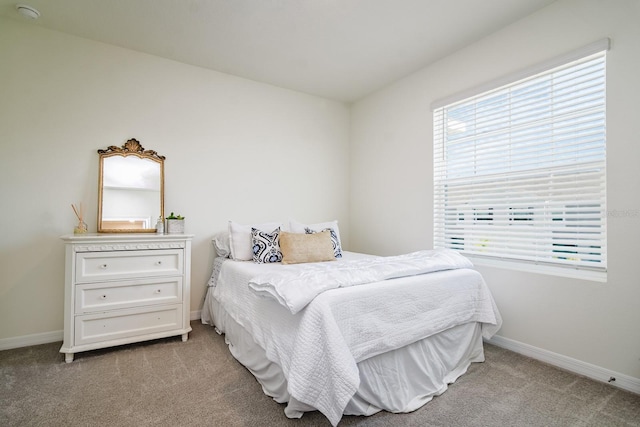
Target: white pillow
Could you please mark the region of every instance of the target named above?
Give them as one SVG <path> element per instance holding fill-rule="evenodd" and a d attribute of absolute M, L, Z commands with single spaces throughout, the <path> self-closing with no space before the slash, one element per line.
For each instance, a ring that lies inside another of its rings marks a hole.
<path fill-rule="evenodd" d="M 230 258 L 236 260 L 242 260 L 246 261 L 253 260 L 252 243 L 251 230 L 254 228 L 268 233 L 272 233 L 277 228 L 281 226 L 281 223 L 275 222 L 269 223 L 242 225 L 230 220 L 229 222 Z"/>
<path fill-rule="evenodd" d="M 337 249 L 341 254 L 341 241 L 339 229 L 337 220 L 319 223 L 311 224 L 305 224 L 298 222 L 294 220 L 290 220 L 290 231 L 296 233 L 306 233 L 307 228 L 315 232 L 320 232 L 330 227 L 335 233 L 337 238 Z"/>
<path fill-rule="evenodd" d="M 229 232 L 227 231 L 223 231 L 215 234 L 212 240 L 213 245 L 216 251 L 217 257 L 222 257 L 229 258 L 231 251 L 230 247 Z"/>

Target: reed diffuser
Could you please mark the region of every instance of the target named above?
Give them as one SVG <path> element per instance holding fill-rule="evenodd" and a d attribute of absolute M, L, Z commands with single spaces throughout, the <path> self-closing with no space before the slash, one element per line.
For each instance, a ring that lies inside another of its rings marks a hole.
<path fill-rule="evenodd" d="M 81 202 L 78 209 L 74 204 L 71 204 L 73 210 L 78 220 L 78 224 L 74 229 L 74 234 L 82 234 L 87 233 L 88 225 L 84 222 L 83 217 L 84 215 L 83 206 Z"/>

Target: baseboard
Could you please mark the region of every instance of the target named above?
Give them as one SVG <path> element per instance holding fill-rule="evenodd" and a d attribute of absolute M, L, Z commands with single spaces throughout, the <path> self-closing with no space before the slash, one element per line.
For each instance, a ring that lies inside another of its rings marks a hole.
<path fill-rule="evenodd" d="M 201 319 L 201 310 L 196 310 L 198 311 L 191 311 L 190 314 L 190 320 L 197 320 Z"/>
<path fill-rule="evenodd" d="M 63 338 L 63 330 L 57 330 L 59 331 L 54 331 L 29 335 L 0 339 L 0 351 L 30 346 L 50 343 L 59 341 L 62 342 Z"/>
<path fill-rule="evenodd" d="M 539 348 L 513 340 L 499 336 L 495 336 L 486 342 L 549 364 L 568 371 L 599 381 L 604 382 L 625 390 L 640 394 L 640 379 L 616 372 L 572 358 Z"/>

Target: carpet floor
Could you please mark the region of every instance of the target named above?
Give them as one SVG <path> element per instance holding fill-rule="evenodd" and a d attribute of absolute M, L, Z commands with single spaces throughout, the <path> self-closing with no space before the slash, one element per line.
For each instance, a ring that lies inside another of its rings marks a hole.
<path fill-rule="evenodd" d="M 177 337 L 76 354 L 74 362 L 67 364 L 59 352 L 60 342 L 4 351 L 0 351 L 0 426 L 289 426 L 294 427 L 331 426 L 320 412 L 307 413 L 299 420 L 286 419 L 283 406 L 267 397 L 251 374 L 231 356 L 222 336 L 217 335 L 213 328 L 194 320 L 188 342 L 183 342 Z M 455 427 L 478 426 L 574 426 L 578 427 L 640 426 L 640 395 L 572 374 L 499 347 L 485 345 L 486 362 L 475 364 L 444 393 L 416 411 L 406 414 L 379 413 L 370 417 L 344 416 L 339 426 L 381 427 L 386 426 Z"/>

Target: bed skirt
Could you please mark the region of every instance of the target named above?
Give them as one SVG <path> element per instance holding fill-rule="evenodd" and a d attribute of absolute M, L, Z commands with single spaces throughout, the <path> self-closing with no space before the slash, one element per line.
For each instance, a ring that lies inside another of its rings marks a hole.
<path fill-rule="evenodd" d="M 447 390 L 448 385 L 466 372 L 471 363 L 484 361 L 481 323 L 467 323 L 454 327 L 401 348 L 366 359 L 358 363 L 360 386 L 342 413 L 346 415 L 371 415 L 383 410 L 396 413 L 412 412 Z M 265 352 L 244 328 L 228 315 L 215 298 L 207 296 L 203 311 L 202 322 L 216 327 L 218 333 L 223 333 L 231 354 L 253 374 L 262 387 L 264 393 L 280 403 L 287 403 L 285 413 L 288 418 L 300 418 L 302 414 L 316 409 L 291 397 L 287 389 L 287 381 L 280 367 L 266 358 Z"/>

